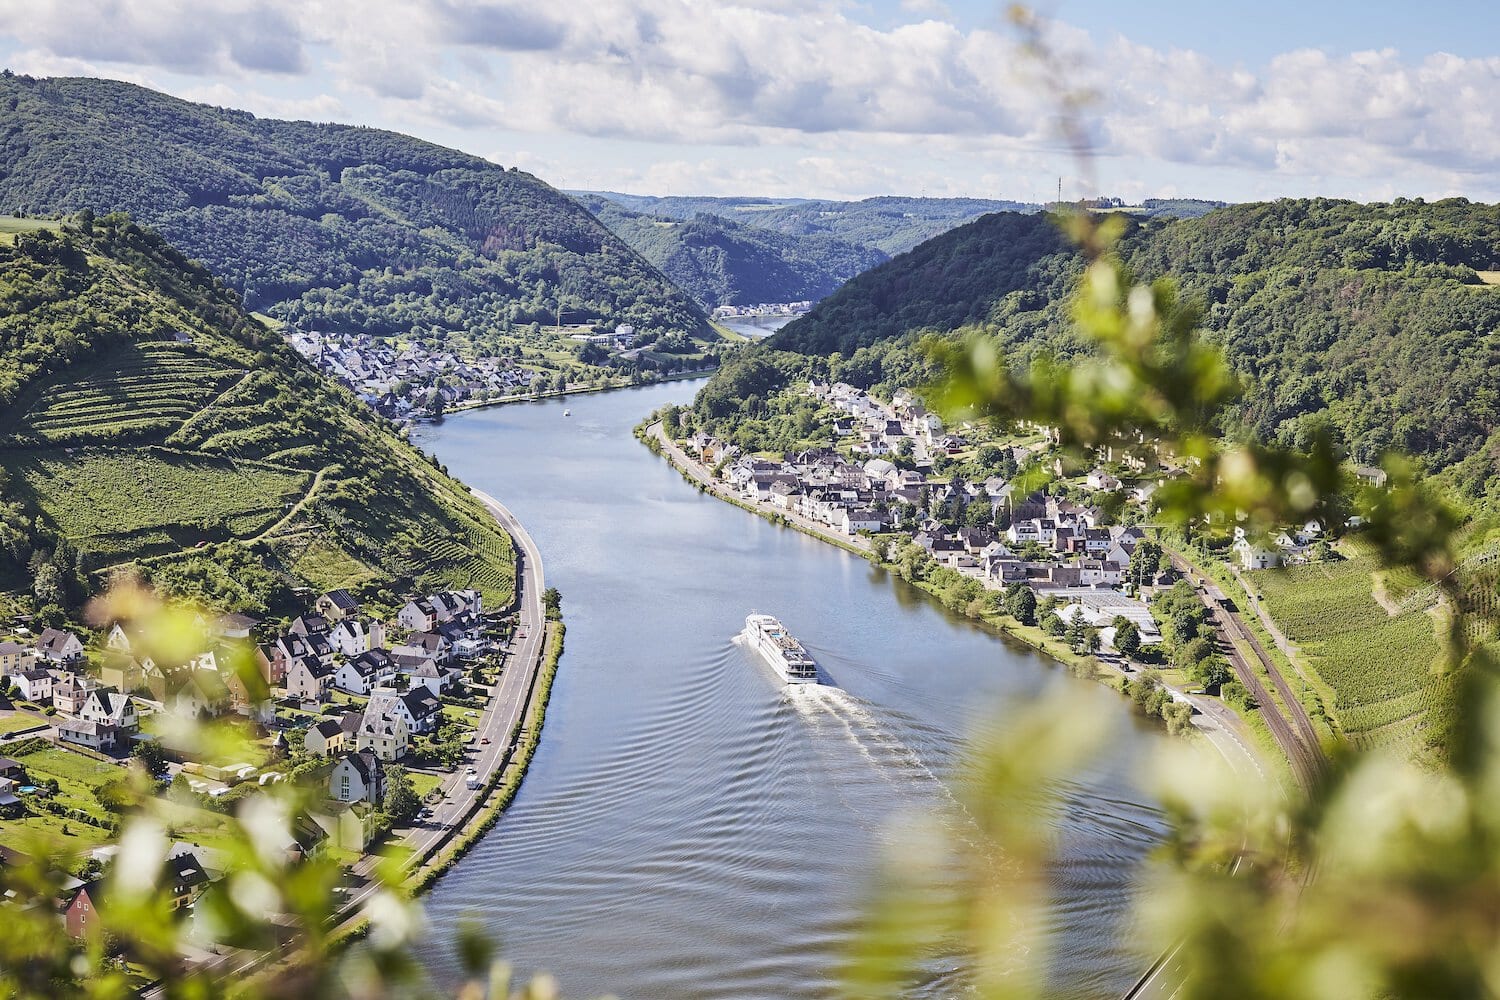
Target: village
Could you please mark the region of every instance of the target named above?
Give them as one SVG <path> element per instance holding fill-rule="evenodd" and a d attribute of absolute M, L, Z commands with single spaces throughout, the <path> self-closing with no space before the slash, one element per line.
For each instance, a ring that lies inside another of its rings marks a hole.
<path fill-rule="evenodd" d="M 346 385 L 381 415 L 398 422 L 435 417 L 459 404 L 516 395 L 530 391 L 538 374 L 505 358 L 485 357 L 465 361 L 449 350 L 429 351 L 418 341 L 399 349 L 387 341 L 366 334 L 297 332 L 289 333 L 288 342 L 312 365 Z"/>
<path fill-rule="evenodd" d="M 80 851 L 88 859 L 58 903 L 63 923 L 75 936 L 84 934 L 101 886 L 100 873 L 114 855 L 115 811 L 128 768 L 142 767 L 183 816 L 166 863 L 174 905 L 186 909 L 222 870 L 216 858 L 219 817 L 256 789 L 287 780 L 317 791 L 317 804 L 298 817 L 280 847 L 296 858 L 327 850 L 353 862 L 396 826 L 420 822 L 441 806 L 467 760 L 491 739 L 476 727 L 480 711 L 504 667 L 503 639 L 517 628 L 513 618 L 487 613 L 477 591 L 463 590 L 411 596 L 392 616 L 373 615 L 347 590 L 321 594 L 296 619 L 274 626 L 240 614 L 193 617 L 191 654 L 166 663 L 164 638 L 125 622 L 100 630 L 16 627 L 0 645 L 0 862 L 19 864 L 30 841 L 41 834 Z M 181 723 L 217 719 L 239 737 L 228 750 L 216 742 L 202 747 L 180 737 Z M 470 790 L 482 780 L 470 762 L 463 780 Z"/>
<path fill-rule="evenodd" d="M 1098 466 L 1069 470 L 1053 453 L 1054 432 L 1044 427 L 1026 427 L 1029 437 L 977 447 L 965 434 L 952 432 L 910 392 L 898 389 L 889 404 L 850 384 L 812 382 L 804 390 L 833 412 L 831 444 L 788 454 L 779 460 L 747 454 L 700 431 L 683 442 L 689 453 L 721 480 L 739 499 L 809 528 L 851 539 L 878 539 L 879 551 L 893 554 L 903 545 L 915 546 L 934 562 L 997 592 L 1025 586 L 1064 623 L 1097 631 L 1103 649 L 1114 651 L 1115 632 L 1122 619 L 1134 626 L 1130 652 L 1161 645 L 1163 632 L 1147 601 L 1177 577 L 1169 562 L 1155 558 L 1145 574 L 1131 573 L 1131 557 L 1149 534 L 1140 524 L 1149 519 L 1151 495 L 1167 480 L 1184 472 L 1167 457 L 1099 456 Z M 1261 540 L 1236 527 L 1228 555 L 1244 570 L 1307 562 L 1325 545 L 1323 526 L 1313 520 Z M 968 479 L 953 471 L 981 450 L 989 456 L 989 474 Z M 1052 482 L 1047 490 L 1023 488 L 1027 469 L 1045 468 Z M 1359 466 L 1359 480 L 1383 486 L 1384 472 Z"/>

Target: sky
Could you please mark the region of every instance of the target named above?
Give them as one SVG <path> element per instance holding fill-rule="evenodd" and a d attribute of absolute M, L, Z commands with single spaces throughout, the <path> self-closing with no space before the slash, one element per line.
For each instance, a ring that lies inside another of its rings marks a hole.
<path fill-rule="evenodd" d="M 851 198 L 890 194 L 1049 200 L 1061 181 L 1064 197 L 1198 197 L 1237 201 L 1310 194 L 1382 201 L 1398 196 L 1500 201 L 1500 20 L 1477 3 L 1316 0 L 1255 2 L 1038 0 L 1040 52 L 1026 46 L 1003 5 L 970 0 L 32 0 L 0 0 L 0 65 L 35 76 L 86 75 L 129 80 L 185 98 L 265 115 L 364 124 L 405 132 L 530 171 L 558 187 L 652 194 Z M 1067 120 L 1087 139 L 1084 157 L 1064 137 Z"/>

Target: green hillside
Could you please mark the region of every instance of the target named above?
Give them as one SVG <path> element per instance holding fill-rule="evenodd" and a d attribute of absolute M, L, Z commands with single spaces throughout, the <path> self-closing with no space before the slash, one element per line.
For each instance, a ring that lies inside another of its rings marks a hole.
<path fill-rule="evenodd" d="M 1204 309 L 1204 334 L 1221 345 L 1247 387 L 1236 424 L 1223 430 L 1296 443 L 1318 426 L 1330 426 L 1358 460 L 1373 460 L 1390 447 L 1418 455 L 1433 469 L 1449 469 L 1473 493 L 1496 478 L 1500 416 L 1500 290 L 1483 282 L 1478 272 L 1500 268 L 1500 208 L 1456 200 L 1366 205 L 1319 199 L 1230 206 L 1193 219 L 1132 221 L 1119 250 L 1138 275 L 1173 277 Z M 861 384 L 900 383 L 906 373 L 922 370 L 909 357 L 918 332 L 983 328 L 1019 359 L 1041 350 L 1066 355 L 1082 349 L 1073 337 L 1065 306 L 1080 267 L 1077 256 L 1047 217 L 998 214 L 954 230 L 857 277 L 765 343 L 766 357 L 842 354 L 840 376 Z"/>
<path fill-rule="evenodd" d="M 281 340 L 244 312 L 235 294 L 160 238 L 118 214 L 95 220 L 86 214 L 75 223 L 51 227 L 0 225 L 0 508 L 0 590 L 34 590 L 41 603 L 77 603 L 112 569 L 132 561 L 167 590 L 201 596 L 230 609 L 262 610 L 283 604 L 294 587 L 476 586 L 501 605 L 513 594 L 514 559 L 509 539 L 463 487 L 431 467 L 348 393 L 306 368 Z"/>
<path fill-rule="evenodd" d="M 581 196 L 579 200 L 617 235 L 705 307 L 776 302 L 814 301 L 825 297 L 851 277 L 888 259 L 885 253 L 823 235 L 792 235 L 741 223 L 705 213 L 682 220 L 633 212 L 601 196 Z"/>
<path fill-rule="evenodd" d="M 657 197 L 602 192 L 594 193 L 631 211 L 686 221 L 703 213 L 786 235 L 830 237 L 891 256 L 902 253 L 933 237 L 992 212 L 1035 212 L 1039 206 L 1018 201 L 969 198 L 877 197 L 857 201 L 751 198 Z"/>
<path fill-rule="evenodd" d="M 381 335 L 421 333 L 493 346 L 537 323 L 587 324 L 607 330 L 626 322 L 642 331 L 714 337 L 702 310 L 572 200 L 531 175 L 396 133 L 342 125 L 280 121 L 180 100 L 130 84 L 98 79 L 35 79 L 6 72 L 0 78 L 6 140 L 0 147 L 0 210 L 28 215 L 122 210 L 145 222 L 242 293 L 249 308 L 310 327 Z"/>

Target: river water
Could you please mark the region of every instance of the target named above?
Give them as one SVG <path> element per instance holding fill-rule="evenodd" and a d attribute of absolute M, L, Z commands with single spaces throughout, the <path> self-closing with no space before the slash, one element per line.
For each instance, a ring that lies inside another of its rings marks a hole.
<path fill-rule="evenodd" d="M 699 493 L 631 437 L 632 425 L 658 405 L 689 400 L 699 385 L 679 383 L 468 412 L 414 435 L 459 478 L 502 499 L 527 526 L 543 553 L 547 582 L 562 592 L 569 632 L 539 751 L 513 808 L 425 899 L 432 932 L 421 953 L 439 983 L 452 983 L 459 969 L 448 943 L 465 920 L 478 921 L 522 972 L 551 971 L 570 998 L 830 997 L 841 954 L 856 928 L 884 849 L 899 843 L 902 816 L 953 807 L 967 733 L 1014 701 L 1061 683 L 1098 693 L 1024 648 L 1018 650 L 958 619 L 864 560 Z M 1131 769 L 1158 736 L 1128 717 L 1122 703 L 1105 764 L 1078 776 L 1058 825 L 1060 859 L 1053 874 L 1056 996 L 1116 997 L 1143 965 L 1127 942 L 1132 871 L 1161 833 L 1160 815 L 1130 781 Z M 839 688 L 788 696 L 767 666 L 733 640 L 751 609 L 776 614 L 802 639 Z M 918 996 L 962 996 L 965 980 L 956 960 L 938 958 Z"/>

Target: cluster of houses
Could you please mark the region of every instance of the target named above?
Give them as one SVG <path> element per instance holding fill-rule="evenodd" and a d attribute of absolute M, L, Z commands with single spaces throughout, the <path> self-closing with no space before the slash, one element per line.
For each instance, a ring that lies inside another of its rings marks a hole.
<path fill-rule="evenodd" d="M 503 396 L 525 391 L 536 373 L 502 358 L 481 358 L 466 362 L 449 351 L 429 352 L 417 343 L 400 350 L 370 335 L 295 332 L 288 338 L 293 347 L 312 364 L 343 383 L 384 416 L 397 421 L 434 416 L 435 407 L 429 402 L 436 398 L 444 409 L 466 400 Z"/>
<path fill-rule="evenodd" d="M 688 444 L 705 465 L 719 467 L 721 478 L 741 497 L 841 534 L 906 534 L 937 562 L 996 590 L 1019 583 L 1070 602 L 1076 613 L 1108 622 L 1121 615 L 1138 623 L 1145 645 L 1159 640 L 1159 632 L 1144 604 L 1120 592 L 1132 552 L 1145 535 L 1139 528 L 1107 524 L 1099 507 L 1039 493 L 1020 493 L 1012 482 L 996 476 L 977 482 L 930 480 L 931 455 L 961 451 L 967 446 L 909 393 L 899 391 L 889 406 L 847 383 L 812 384 L 808 391 L 843 414 L 834 427 L 839 437 L 850 438 L 854 460 L 832 446 L 791 453 L 779 461 L 742 455 L 700 432 Z M 1102 468 L 1089 473 L 1084 482 L 1090 491 L 1116 493 L 1126 487 Z M 933 515 L 943 511 L 968 511 L 978 504 L 983 514 L 978 525 L 963 526 Z M 1127 490 L 1129 499 L 1145 504 L 1153 487 L 1146 485 Z M 1037 458 L 1032 449 L 1015 448 L 1017 466 Z M 886 456 L 894 453 L 911 457 L 899 465 Z"/>
<path fill-rule="evenodd" d="M 715 319 L 739 319 L 761 317 L 799 316 L 811 310 L 814 303 L 808 300 L 784 303 L 765 303 L 734 305 L 721 305 L 714 308 L 713 315 Z"/>
<path fill-rule="evenodd" d="M 273 696 L 280 695 L 308 709 L 321 709 L 337 691 L 369 698 L 363 712 L 343 716 L 337 738 L 318 725 L 308 737 L 308 749 L 321 754 L 368 750 L 387 762 L 405 756 L 411 736 L 434 731 L 441 711 L 441 696 L 458 682 L 465 662 L 486 652 L 482 598 L 476 590 L 451 591 L 409 599 L 396 616 L 394 626 L 362 616 L 360 601 L 342 589 L 318 597 L 314 608 L 293 620 L 285 631 L 260 644 L 251 637 L 259 621 L 236 613 L 201 623 L 205 642 L 196 654 L 173 667 L 158 664 L 148 638 L 132 627 L 117 623 L 106 633 L 97 670 L 88 669 L 84 644 L 75 633 L 47 628 L 32 643 L 0 642 L 0 670 L 18 698 L 53 710 L 58 740 L 103 753 L 122 753 L 139 734 L 143 711 L 163 711 L 194 719 L 235 712 L 266 724 L 274 718 Z M 403 639 L 389 646 L 386 633 L 398 629 Z M 264 683 L 246 682 L 252 668 Z"/>
<path fill-rule="evenodd" d="M 898 454 L 907 449 L 916 466 L 930 465 L 932 455 L 957 454 L 968 445 L 959 435 L 944 432 L 942 420 L 929 410 L 908 390 L 898 390 L 887 405 L 863 390 L 844 382 L 829 384 L 811 381 L 807 393 L 843 414 L 833 422 L 836 437 L 852 439 L 851 451 L 875 457 Z"/>
<path fill-rule="evenodd" d="M 309 727 L 303 747 L 312 754 L 333 757 L 368 754 L 368 760 L 390 762 L 406 756 L 412 736 L 434 733 L 441 719 L 441 696 L 458 684 L 465 663 L 487 651 L 481 594 L 472 590 L 445 592 L 409 599 L 397 613 L 394 625 L 405 633 L 401 642 L 387 646 L 385 624 L 362 618 L 358 601 L 346 591 L 336 590 L 319 597 L 314 610 L 297 618 L 261 649 L 268 682 L 307 709 L 320 710 L 335 691 L 367 698 L 363 709 L 321 719 Z"/>

